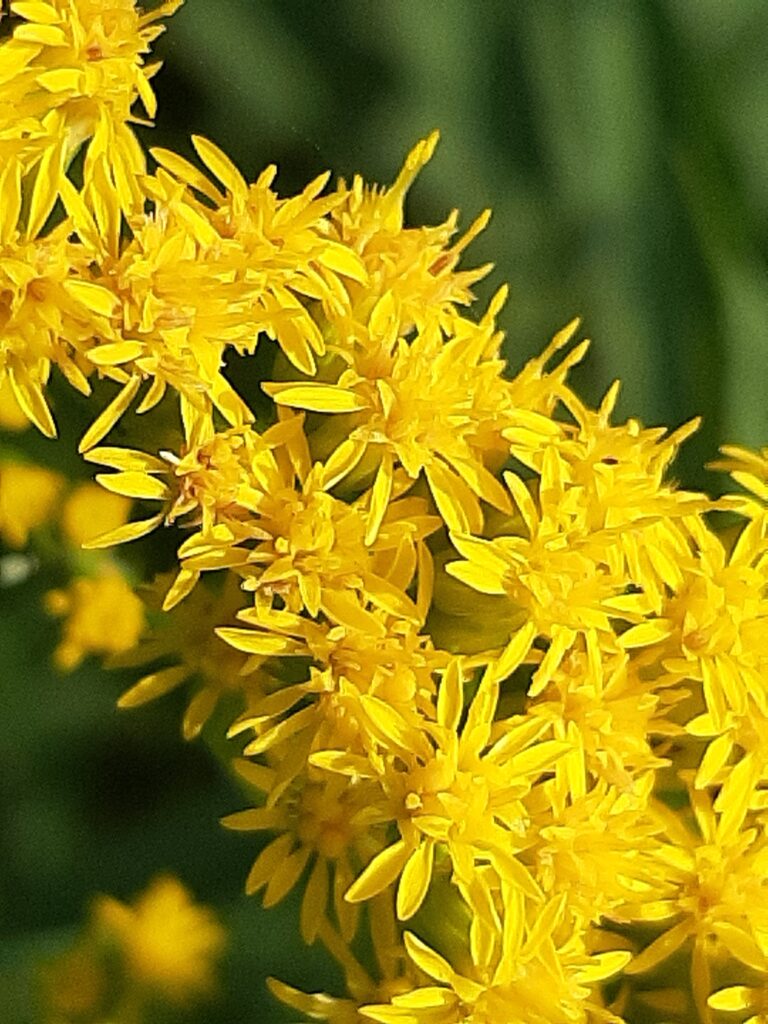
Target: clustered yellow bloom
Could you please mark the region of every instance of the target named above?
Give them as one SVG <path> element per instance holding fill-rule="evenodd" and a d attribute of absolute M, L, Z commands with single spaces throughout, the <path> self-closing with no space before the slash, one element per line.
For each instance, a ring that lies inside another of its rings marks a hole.
<path fill-rule="evenodd" d="M 682 949 L 689 963 L 695 1012 L 706 1022 L 716 1010 L 759 1008 L 768 979 L 768 456 L 725 447 L 722 465 L 749 492 L 716 501 L 676 486 L 667 471 L 696 420 L 672 432 L 612 421 L 618 385 L 592 410 L 571 390 L 567 374 L 587 351 L 574 320 L 515 375 L 501 356 L 503 288 L 476 320 L 468 315 L 472 287 L 489 269 L 458 270 L 462 251 L 488 220 L 483 213 L 456 242 L 457 213 L 435 227 L 405 227 L 405 193 L 436 147 L 436 133 L 415 145 L 391 188 L 368 187 L 360 178 L 326 192 L 327 175 L 289 199 L 277 195 L 271 166 L 250 184 L 212 141 L 193 138 L 200 166 L 158 149 L 151 175 L 128 127 L 136 98 L 153 114 L 144 52 L 170 2 L 143 16 L 126 0 L 103 13 L 89 0 L 11 5 L 25 21 L 0 48 L 0 141 L 9 154 L 0 182 L 0 379 L 29 420 L 49 436 L 56 430 L 45 390 L 53 365 L 82 393 L 104 395 L 79 446 L 108 496 L 127 504 L 103 508 L 103 531 L 68 530 L 95 552 L 169 528 L 177 540 L 177 567 L 133 593 L 111 560 L 48 598 L 51 610 L 68 616 L 56 659 L 67 668 L 92 651 L 145 671 L 119 702 L 131 708 L 193 681 L 183 734 L 197 736 L 223 697 L 250 805 L 224 819 L 229 828 L 267 834 L 245 884 L 270 906 L 300 886 L 302 939 L 322 942 L 347 974 L 348 997 L 312 996 L 273 980 L 274 993 L 314 1019 L 412 1024 L 567 1024 L 633 1021 L 638 993 L 656 984 L 656 965 Z M 136 947 L 136 969 L 187 984 L 175 935 L 147 942 L 156 917 L 111 906 L 108 918 Z M 8 544 L 22 544 L 56 494 L 38 481 L 36 502 L 19 509 L 14 474 L 38 470 L 0 465 L 0 527 Z M 65 175 L 70 155 L 88 144 L 82 188 Z M 357 959 L 364 928 L 377 963 L 370 974 Z M 713 515 L 726 511 L 736 524 L 727 540 L 713 529 Z M 120 444 L 102 442 L 121 419 Z M 46 225 L 57 196 L 63 212 Z"/>
<path fill-rule="evenodd" d="M 210 909 L 195 903 L 184 885 L 172 875 L 157 876 L 131 905 L 102 894 L 94 901 L 87 924 L 74 945 L 46 967 L 42 980 L 43 1002 L 49 1024 L 63 1024 L 70 1021 L 140 1021 L 159 1001 L 187 1005 L 210 995 L 216 986 L 215 969 L 226 942 L 226 932 Z"/>

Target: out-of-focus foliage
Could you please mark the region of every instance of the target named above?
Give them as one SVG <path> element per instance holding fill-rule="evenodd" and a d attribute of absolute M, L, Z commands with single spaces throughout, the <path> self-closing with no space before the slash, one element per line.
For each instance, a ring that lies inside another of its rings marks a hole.
<path fill-rule="evenodd" d="M 701 412 L 705 426 L 685 448 L 678 472 L 692 485 L 714 484 L 699 468 L 722 442 L 764 445 L 768 431 L 765 395 L 768 348 L 768 134 L 768 65 L 765 60 L 768 8 L 759 0 L 676 0 L 510 3 L 505 0 L 333 0 L 188 0 L 157 48 L 166 65 L 156 80 L 159 125 L 150 142 L 189 152 L 188 132 L 202 132 L 223 146 L 250 177 L 271 161 L 279 164 L 281 192 L 295 191 L 321 170 L 389 182 L 408 147 L 434 127 L 443 134 L 439 150 L 410 197 L 413 221 L 435 221 L 457 204 L 465 225 L 487 205 L 495 211 L 490 227 L 472 247 L 472 266 L 493 258 L 498 269 L 478 290 L 486 297 L 503 279 L 511 283 L 512 298 L 503 316 L 513 368 L 539 349 L 554 330 L 578 312 L 596 343 L 577 383 L 593 399 L 621 375 L 623 412 L 674 426 Z M 305 949 L 300 970 L 291 962 L 297 903 L 264 917 L 256 905 L 240 900 L 240 882 L 254 849 L 216 827 L 215 818 L 233 806 L 233 784 L 218 774 L 203 752 L 178 738 L 178 703 L 119 717 L 112 710 L 129 677 L 107 677 L 89 663 L 63 682 L 49 666 L 58 631 L 40 610 L 44 593 L 63 581 L 23 564 L 17 571 L 34 575 L 23 593 L 11 568 L 0 585 L 0 683 L 4 697 L 0 753 L 0 1021 L 32 1020 L 23 964 L 65 948 L 92 892 L 131 897 L 159 868 L 175 871 L 203 900 L 216 904 L 234 935 L 224 977 L 227 1000 L 193 1019 L 210 1021 L 288 1019 L 261 991 L 266 972 L 320 986 L 319 953 Z M 73 433 L 54 446 L 31 432 L 23 442 L 36 462 L 67 469 L 76 447 Z"/>

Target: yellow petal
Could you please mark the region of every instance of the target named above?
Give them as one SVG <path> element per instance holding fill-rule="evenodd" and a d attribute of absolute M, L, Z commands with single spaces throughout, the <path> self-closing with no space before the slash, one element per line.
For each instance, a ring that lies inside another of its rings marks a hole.
<path fill-rule="evenodd" d="M 58 47 L 67 45 L 68 41 L 67 35 L 64 30 L 54 25 L 47 24 L 25 24 L 15 28 L 13 35 L 15 40 L 32 43 L 38 43 L 44 46 Z"/>
<path fill-rule="evenodd" d="M 625 973 L 632 975 L 648 972 L 670 956 L 680 948 L 691 934 L 693 925 L 691 921 L 684 920 L 665 932 L 651 943 L 624 968 Z"/>
<path fill-rule="evenodd" d="M 437 718 L 440 725 L 452 732 L 456 731 L 463 709 L 463 686 L 458 659 L 453 659 L 444 674 L 439 687 L 437 706 Z"/>
<path fill-rule="evenodd" d="M 66 136 L 62 135 L 61 141 L 56 145 L 47 149 L 38 167 L 32 192 L 27 220 L 26 233 L 27 238 L 36 238 L 44 226 L 54 206 L 59 193 L 59 182 L 63 175 L 64 148 Z"/>
<path fill-rule="evenodd" d="M 510 472 L 504 472 L 504 479 L 516 503 L 525 523 L 530 535 L 532 536 L 538 531 L 539 516 L 529 490 L 523 480 L 515 474 Z"/>
<path fill-rule="evenodd" d="M 748 810 L 751 797 L 760 774 L 760 770 L 753 753 L 748 753 L 731 770 L 714 803 L 714 810 L 720 814 L 717 830 L 717 843 L 726 843 L 735 839 L 741 827 Z"/>
<path fill-rule="evenodd" d="M 85 460 L 122 471 L 133 471 L 143 473 L 165 473 L 168 469 L 168 464 L 162 460 L 146 453 L 135 450 L 116 447 L 103 446 L 89 450 L 84 456 Z"/>
<path fill-rule="evenodd" d="M 158 147 L 150 148 L 150 153 L 160 166 L 164 167 L 172 174 L 206 196 L 217 206 L 221 205 L 223 197 L 212 184 L 207 177 L 203 174 L 188 161 L 174 152 Z"/>
<path fill-rule="evenodd" d="M 724 988 L 710 995 L 708 999 L 708 1005 L 713 1009 L 720 1011 L 730 1011 L 734 1012 L 748 1010 L 754 1006 L 756 1002 L 754 990 L 746 986 L 739 985 Z"/>
<path fill-rule="evenodd" d="M 404 936 L 404 940 L 407 952 L 416 965 L 429 976 L 450 986 L 456 974 L 453 969 L 445 959 L 429 947 L 412 933 L 406 932 Z"/>
<path fill-rule="evenodd" d="M 396 709 L 380 699 L 364 693 L 360 698 L 360 704 L 368 719 L 370 728 L 382 745 L 430 757 L 431 749 L 422 735 L 413 727 L 408 725 L 405 720 Z"/>
<path fill-rule="evenodd" d="M 45 25 L 55 25 L 62 20 L 58 11 L 51 5 L 41 0 L 13 0 L 11 7 L 13 14 L 31 22 L 36 22 Z"/>
<path fill-rule="evenodd" d="M 300 918 L 300 931 L 304 942 L 310 946 L 315 940 L 320 923 L 325 913 L 329 890 L 328 867 L 324 858 L 318 857 L 308 879 L 301 905 Z"/>
<path fill-rule="evenodd" d="M 393 461 L 391 452 L 385 451 L 370 493 L 368 517 L 364 543 L 369 546 L 374 542 L 378 534 L 382 521 L 387 510 L 392 493 L 393 481 Z"/>
<path fill-rule="evenodd" d="M 436 505 L 440 514 L 450 531 L 464 534 L 481 533 L 483 528 L 483 517 L 478 499 L 461 477 L 460 477 L 439 460 L 435 460 L 430 465 L 425 467 L 425 473 Z"/>
<path fill-rule="evenodd" d="M 434 858 L 434 842 L 427 840 L 421 843 L 411 854 L 403 868 L 398 887 L 396 904 L 398 920 L 407 920 L 417 912 L 426 896 L 430 884 Z"/>
<path fill-rule="evenodd" d="M 107 317 L 113 316 L 119 304 L 119 298 L 108 289 L 94 282 L 76 279 L 69 279 L 64 282 L 64 288 L 72 297 L 92 311 Z M 136 341 L 122 344 L 138 344 Z M 105 349 L 114 346 L 104 346 Z M 91 350 L 89 357 L 94 354 Z"/>
<path fill-rule="evenodd" d="M 220 824 L 226 828 L 236 831 L 256 831 L 279 828 L 282 818 L 282 812 L 275 808 L 261 807 L 257 808 L 250 808 L 224 816 L 220 820 Z"/>
<path fill-rule="evenodd" d="M 162 610 L 166 612 L 174 608 L 193 590 L 199 579 L 199 573 L 184 568 L 179 571 L 164 597 L 162 606 Z"/>
<path fill-rule="evenodd" d="M 367 446 L 365 442 L 354 441 L 347 439 L 340 444 L 325 463 L 323 471 L 323 489 L 330 489 L 351 472 L 360 461 L 365 453 Z"/>
<path fill-rule="evenodd" d="M 366 901 L 384 890 L 398 877 L 411 852 L 411 848 L 401 839 L 379 852 L 370 862 L 350 887 L 345 894 L 345 899 L 351 903 Z"/>
<path fill-rule="evenodd" d="M 247 186 L 244 179 L 234 164 L 225 153 L 210 141 L 199 135 L 192 135 L 192 142 L 198 154 L 202 160 L 233 196 L 244 197 L 247 193 Z"/>
<path fill-rule="evenodd" d="M 137 376 L 131 378 L 123 387 L 109 404 L 99 415 L 83 436 L 78 447 L 78 451 L 83 454 L 96 445 L 111 429 L 129 407 L 141 384 L 141 378 Z"/>
<path fill-rule="evenodd" d="M 273 398 L 277 404 L 319 412 L 336 413 L 348 413 L 362 410 L 368 404 L 353 391 L 335 385 L 314 383 L 304 384 L 262 384 L 263 389 Z"/>
<path fill-rule="evenodd" d="M 104 344 L 93 348 L 88 351 L 88 358 L 95 366 L 116 366 L 141 357 L 145 351 L 145 347 L 143 343 L 136 340 L 129 340 L 120 342 Z"/>
<path fill-rule="evenodd" d="M 100 549 L 131 541 L 147 535 L 160 525 L 163 519 L 163 512 L 149 519 L 127 523 L 92 540 L 83 543 L 82 547 L 87 550 Z"/>
<path fill-rule="evenodd" d="M 173 666 L 145 676 L 133 686 L 122 694 L 117 703 L 119 708 L 130 708 L 137 707 L 169 692 L 189 678 L 190 672 L 186 666 Z"/>
<path fill-rule="evenodd" d="M 366 284 L 368 277 L 367 272 L 364 264 L 358 255 L 350 248 L 340 243 L 330 241 L 325 243 L 321 252 L 316 258 L 319 263 L 329 269 L 343 275 L 351 278 L 361 284 Z"/>
<path fill-rule="evenodd" d="M 605 980 L 623 970 L 632 958 L 632 954 L 628 951 L 622 950 L 616 950 L 593 954 L 590 958 L 588 966 L 579 969 L 574 976 L 579 983 L 589 985 Z"/>
<path fill-rule="evenodd" d="M 41 385 L 29 378 L 20 376 L 13 367 L 9 372 L 9 377 L 14 396 L 20 408 L 31 422 L 46 436 L 52 438 L 56 436 L 56 428 Z"/>
<path fill-rule="evenodd" d="M 252 866 L 246 881 L 246 893 L 250 895 L 263 886 L 272 876 L 277 867 L 289 854 L 294 841 L 292 833 L 285 833 L 274 840 L 263 849 Z"/>
<path fill-rule="evenodd" d="M 652 619 L 631 627 L 618 637 L 619 645 L 626 650 L 646 646 L 656 643 L 670 636 L 673 630 L 672 621 L 665 619 Z"/>
<path fill-rule="evenodd" d="M 132 471 L 97 474 L 95 478 L 100 485 L 111 492 L 135 499 L 162 500 L 170 496 L 170 491 L 166 483 L 158 478 L 144 473 Z"/>
<path fill-rule="evenodd" d="M 529 653 L 537 632 L 533 623 L 528 622 L 516 633 L 492 667 L 494 676 L 501 680 L 512 674 L 515 670 L 522 663 Z"/>
<path fill-rule="evenodd" d="M 36 77 L 37 84 L 51 93 L 69 92 L 82 92 L 83 80 L 83 74 L 81 70 L 73 68 L 57 68 L 41 72 Z"/>
<path fill-rule="evenodd" d="M 551 770 L 557 760 L 570 751 L 571 746 L 568 742 L 557 740 L 548 740 L 536 744 L 513 756 L 508 763 L 508 769 L 510 776 L 525 775 L 537 775 L 543 772 Z"/>
<path fill-rule="evenodd" d="M 695 788 L 704 789 L 711 785 L 713 781 L 727 762 L 733 748 L 733 741 L 729 734 L 722 734 L 710 742 L 700 763 L 695 778 Z"/>
<path fill-rule="evenodd" d="M 373 614 L 362 607 L 359 600 L 351 593 L 343 591 L 332 591 L 328 590 L 322 596 L 321 607 L 331 620 L 347 628 L 357 631 L 372 638 L 379 636 L 383 637 L 386 633 L 386 627 Z"/>
<path fill-rule="evenodd" d="M 218 637 L 236 649 L 248 653 L 266 656 L 281 656 L 305 653 L 305 648 L 292 638 L 245 629 L 230 627 L 218 627 L 214 630 Z"/>

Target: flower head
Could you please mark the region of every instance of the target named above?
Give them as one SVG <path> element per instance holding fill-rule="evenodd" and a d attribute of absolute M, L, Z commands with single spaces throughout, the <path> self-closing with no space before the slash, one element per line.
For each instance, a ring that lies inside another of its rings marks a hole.
<path fill-rule="evenodd" d="M 184 1004 L 210 992 L 214 982 L 214 965 L 224 946 L 225 932 L 211 911 L 193 902 L 187 889 L 173 876 L 160 876 L 154 880 L 133 904 L 125 904 L 109 896 L 99 897 L 94 906 L 94 927 L 113 937 L 125 958 L 125 971 L 132 982 L 155 992 L 175 1003 Z"/>
<path fill-rule="evenodd" d="M 144 606 L 120 573 L 114 568 L 106 567 L 99 575 L 91 577 L 77 577 L 66 588 L 48 592 L 46 603 L 50 613 L 64 618 L 63 637 L 54 654 L 54 658 L 59 668 L 66 671 L 74 670 L 88 654 L 106 655 L 125 652 L 135 645 L 144 627 Z"/>

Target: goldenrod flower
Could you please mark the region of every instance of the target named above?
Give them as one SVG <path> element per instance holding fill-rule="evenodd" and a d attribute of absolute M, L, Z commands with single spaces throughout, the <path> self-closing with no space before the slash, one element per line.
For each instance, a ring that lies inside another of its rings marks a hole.
<path fill-rule="evenodd" d="M 707 715 L 690 724 L 698 735 L 720 735 L 736 721 L 754 717 L 768 718 L 768 689 L 765 682 L 768 669 L 768 596 L 766 592 L 765 519 L 761 516 L 747 523 L 729 554 L 721 540 L 697 520 L 689 524 L 696 542 L 696 554 L 681 565 L 681 581 L 666 601 L 658 622 L 667 634 L 648 654 L 661 658 L 667 681 L 693 681 L 703 694 Z M 723 764 L 729 755 L 724 752 Z"/>
<path fill-rule="evenodd" d="M 511 903 L 497 926 L 497 945 L 489 962 L 463 973 L 455 970 L 442 956 L 411 933 L 405 934 L 405 945 L 409 956 L 433 983 L 393 997 L 388 1005 L 371 1005 L 361 1008 L 364 1017 L 386 1024 L 420 1024 L 423 1020 L 435 1024 L 498 1024 L 503 1021 L 525 1024 L 583 1024 L 594 1018 L 622 1024 L 621 1018 L 600 1009 L 600 996 L 592 988 L 620 971 L 631 955 L 621 950 L 589 955 L 574 937 L 558 943 L 553 942 L 562 912 L 562 901 L 553 901 L 530 925 L 514 911 Z"/>
<path fill-rule="evenodd" d="M 253 353 L 260 330 L 276 340 L 291 363 L 306 374 L 315 374 L 317 358 L 325 354 L 325 339 L 311 307 L 319 301 L 326 316 L 341 316 L 349 306 L 348 286 L 353 282 L 365 287 L 368 278 L 364 264 L 351 246 L 333 240 L 326 215 L 343 201 L 340 195 L 320 196 L 329 176 L 320 175 L 297 196 L 281 200 L 271 187 L 278 169 L 273 165 L 265 169 L 254 183 L 248 184 L 228 157 L 208 139 L 192 136 L 197 153 L 225 191 L 176 154 L 159 148 L 151 152 L 163 167 L 192 190 L 180 196 L 169 176 L 161 171 L 152 192 L 162 210 L 169 199 L 199 239 L 229 255 L 229 267 L 234 271 L 233 292 L 239 294 L 243 303 L 241 331 L 231 339 L 239 351 Z M 193 193 L 199 193 L 207 200 L 201 203 Z"/>
<path fill-rule="evenodd" d="M 156 22 L 176 10 L 183 0 L 169 0 L 143 14 L 133 0 L 113 0 L 106 5 L 100 0 L 18 0 L 13 5 L 13 12 L 23 20 L 0 49 L 0 113 L 19 122 L 30 144 L 17 155 L 28 166 L 39 160 L 31 218 L 41 227 L 53 205 L 67 164 L 82 143 L 91 139 L 85 162 L 86 192 L 97 206 L 110 198 L 103 191 L 111 192 L 126 212 L 141 205 L 136 177 L 145 171 L 145 157 L 129 125 L 141 120 L 131 109 L 139 99 L 149 117 L 154 117 L 156 102 L 149 80 L 160 65 L 145 65 L 144 58 L 152 41 L 164 30 Z M 44 146 L 37 144 L 36 136 L 42 136 Z"/>
<path fill-rule="evenodd" d="M 467 305 L 472 299 L 471 287 L 491 269 L 489 265 L 471 271 L 456 271 L 456 266 L 463 251 L 487 223 L 491 212 L 485 211 L 455 243 L 448 245 L 456 230 L 458 215 L 455 209 L 444 223 L 433 227 L 408 228 L 404 223 L 404 201 L 410 185 L 434 152 L 439 136 L 435 131 L 411 150 L 397 179 L 390 187 L 367 186 L 358 174 L 349 187 L 341 181 L 337 193 L 338 200 L 330 211 L 330 223 L 334 234 L 342 244 L 359 255 L 367 273 L 365 281 L 350 283 L 350 309 L 332 318 L 333 337 L 337 345 L 345 346 L 345 336 L 364 343 L 372 311 L 380 299 L 388 295 L 389 313 L 403 336 L 432 322 L 443 323 L 444 316 L 452 314 L 454 305 Z"/>
<path fill-rule="evenodd" d="M 672 842 L 657 855 L 661 878 L 674 888 L 669 896 L 661 900 L 640 903 L 633 914 L 636 920 L 671 920 L 675 922 L 640 953 L 626 969 L 632 975 L 649 972 L 689 941 L 693 939 L 692 977 L 693 990 L 700 1012 L 706 1015 L 705 1004 L 711 988 L 710 972 L 712 960 L 725 951 L 738 962 L 760 972 L 768 971 L 768 907 L 764 893 L 765 866 L 768 861 L 768 847 L 763 829 L 741 828 L 746 810 L 743 795 L 732 791 L 727 802 L 712 804 L 711 798 L 702 791 L 691 791 L 691 799 L 699 835 L 692 834 L 667 810 L 662 818 Z"/>
<path fill-rule="evenodd" d="M 330 776 L 312 768 L 290 781 L 281 778 L 278 770 L 249 762 L 238 762 L 239 773 L 268 799 L 265 805 L 228 815 L 221 821 L 228 828 L 251 831 L 269 830 L 277 833 L 256 858 L 246 881 L 246 893 L 254 893 L 265 886 L 263 901 L 265 907 L 273 906 L 292 890 L 308 865 L 312 865 L 301 904 L 301 933 L 305 942 L 313 943 L 331 902 L 343 935 L 351 939 L 357 928 L 358 910 L 343 899 L 354 876 L 353 864 L 359 857 L 358 846 L 370 842 L 371 806 L 377 795 L 377 787 L 370 782 L 354 784 L 344 776 Z"/>
<path fill-rule="evenodd" d="M 0 175 L 0 200 L 3 204 L 3 215 L 0 219 L 0 324 L 3 328 L 0 343 L 0 382 L 8 381 L 18 404 L 28 419 L 48 436 L 55 436 L 55 426 L 44 392 L 53 365 L 57 366 L 71 384 L 85 395 L 91 391 L 87 376 L 91 366 L 84 357 L 94 335 L 109 330 L 107 316 L 116 304 L 110 293 L 92 282 L 87 272 L 88 258 L 84 250 L 69 238 L 71 228 L 66 222 L 44 237 L 36 238 L 20 231 L 17 221 L 22 201 L 19 177 L 10 164 Z"/>
<path fill-rule="evenodd" d="M 144 606 L 120 573 L 112 568 L 105 568 L 100 576 L 75 578 L 67 588 L 50 591 L 45 599 L 50 614 L 63 617 L 63 637 L 54 654 L 55 663 L 64 671 L 73 670 L 89 654 L 105 655 L 125 652 L 135 645 L 144 627 Z"/>
<path fill-rule="evenodd" d="M 459 883 L 471 888 L 479 864 L 489 865 L 499 885 L 510 886 L 535 902 L 541 896 L 540 889 L 518 854 L 530 845 L 529 816 L 524 801 L 539 780 L 569 748 L 567 743 L 542 738 L 548 731 L 547 724 L 524 717 L 494 724 L 499 684 L 486 672 L 460 729 L 463 707 L 461 667 L 454 661 L 443 676 L 437 698 L 436 722 L 424 721 L 421 731 L 380 699 L 363 696 L 361 703 L 380 753 L 371 759 L 399 832 L 399 838 L 375 855 L 346 894 L 352 903 L 372 898 L 398 878 L 397 917 L 408 920 L 420 907 L 430 886 L 436 855 L 445 849 Z M 325 759 L 316 754 L 312 761 L 336 771 L 352 771 L 356 762 L 341 755 Z"/>
<path fill-rule="evenodd" d="M 632 791 L 635 780 L 666 763 L 653 752 L 650 738 L 655 732 L 665 732 L 664 707 L 653 683 L 643 678 L 625 651 L 603 656 L 596 664 L 590 664 L 588 651 L 573 649 L 564 657 L 546 688 L 528 704 L 528 714 L 550 721 L 554 738 L 570 740 L 573 750 L 555 765 L 559 794 L 577 796 L 585 794 L 589 779 L 602 780 L 622 792 Z"/>
<path fill-rule="evenodd" d="M 159 876 L 130 906 L 108 896 L 100 897 L 95 904 L 93 914 L 95 927 L 113 938 L 125 959 L 125 972 L 130 983 L 151 990 L 172 1002 L 185 1004 L 211 992 L 214 982 L 214 966 L 225 944 L 225 932 L 210 909 L 194 903 L 185 887 L 173 876 Z"/>
<path fill-rule="evenodd" d="M 21 548 L 26 545 L 31 531 L 53 518 L 57 501 L 65 482 L 59 474 L 41 467 L 2 460 L 0 464 L 0 539 L 10 547 Z"/>
<path fill-rule="evenodd" d="M 230 737 L 252 729 L 256 736 L 244 749 L 246 756 L 261 754 L 290 737 L 293 749 L 304 748 L 310 761 L 316 752 L 342 746 L 348 754 L 365 756 L 371 747 L 372 735 L 361 698 L 369 694 L 393 708 L 417 725 L 420 714 L 429 714 L 435 690 L 435 674 L 448 665 L 449 656 L 434 648 L 428 636 L 420 633 L 415 622 L 391 616 L 379 609 L 366 610 L 339 596 L 327 600 L 325 611 L 332 621 L 323 625 L 289 612 L 257 607 L 240 610 L 237 617 L 256 629 L 218 628 L 215 633 L 235 648 L 250 654 L 252 661 L 242 671 L 261 669 L 264 657 L 306 657 L 315 663 L 308 670 L 308 679 L 287 686 L 268 674 L 262 674 L 263 692 L 251 692 L 244 712 L 229 729 Z"/>
<path fill-rule="evenodd" d="M 526 802 L 538 833 L 532 853 L 537 881 L 549 898 L 562 895 L 577 921 L 599 925 L 605 917 L 622 920 L 624 913 L 630 920 L 638 900 L 657 901 L 670 895 L 670 882 L 660 873 L 657 858 L 662 847 L 660 823 L 647 809 L 654 782 L 653 773 L 648 773 L 637 782 L 629 793 L 600 782 L 586 790 L 576 782 L 574 796 L 564 800 L 554 779 L 547 782 Z"/>
<path fill-rule="evenodd" d="M 263 386 L 278 405 L 343 415 L 342 442 L 328 458 L 326 471 L 337 481 L 351 472 L 370 451 L 376 473 L 370 507 L 373 529 L 382 517 L 393 491 L 396 467 L 400 466 L 408 479 L 415 480 L 423 473 L 440 514 L 451 529 L 480 532 L 483 522 L 480 500 L 509 513 L 511 509 L 508 495 L 484 463 L 491 455 L 504 456 L 507 448 L 501 432 L 515 421 L 507 384 L 502 378 L 503 362 L 497 357 L 502 335 L 495 330 L 494 317 L 505 296 L 500 293 L 479 325 L 452 316 L 445 333 L 435 321 L 428 324 L 408 343 L 398 335 L 392 297 L 387 293 L 372 310 L 369 324 L 373 339 L 370 346 L 360 346 L 342 355 L 347 363 L 334 383 L 308 382 L 271 383 Z"/>

